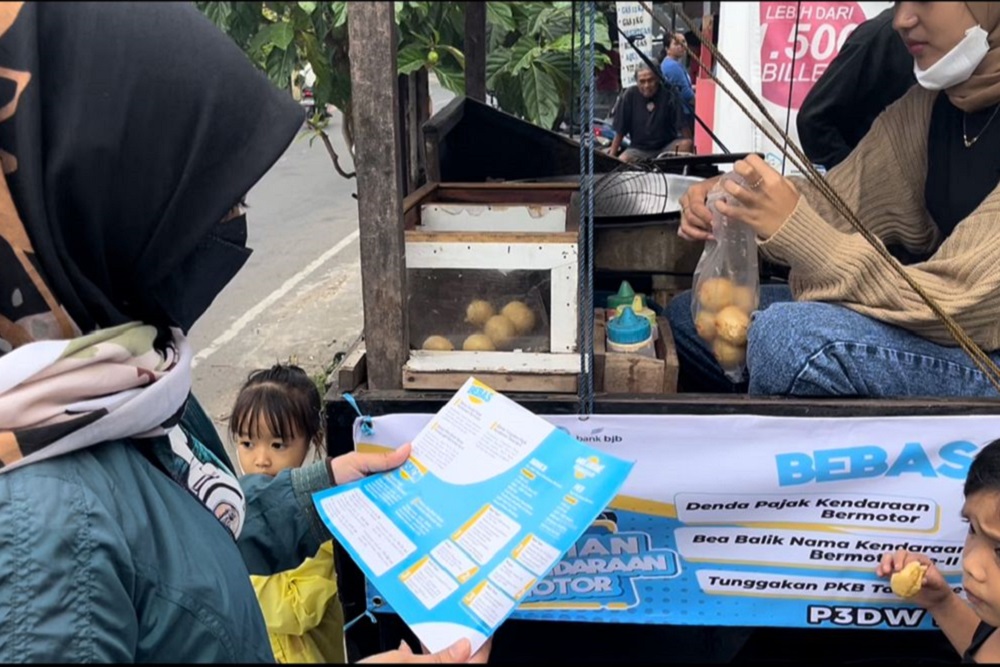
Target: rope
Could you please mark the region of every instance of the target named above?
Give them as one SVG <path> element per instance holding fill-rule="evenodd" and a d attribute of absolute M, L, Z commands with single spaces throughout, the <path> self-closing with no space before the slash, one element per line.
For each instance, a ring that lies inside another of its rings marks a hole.
<path fill-rule="evenodd" d="M 349 630 L 359 621 L 364 618 L 368 618 L 373 624 L 377 624 L 377 618 L 375 617 L 370 609 L 366 609 L 366 610 L 350 621 L 344 625 L 344 630 L 345 632 Z"/>
<path fill-rule="evenodd" d="M 353 408 L 360 418 L 360 431 L 366 436 L 370 437 L 374 435 L 374 432 L 372 418 L 361 411 L 354 397 L 349 393 L 342 394 L 342 396 L 347 403 Z"/>
<path fill-rule="evenodd" d="M 876 252 L 913 290 L 944 325 L 951 336 L 1000 394 L 1000 368 L 964 330 L 916 281 L 890 253 L 879 238 L 863 225 L 857 215 L 816 169 L 795 142 L 791 140 L 750 87 L 712 43 L 704 39 L 694 23 L 676 3 L 671 3 L 685 24 L 709 50 L 715 60 L 732 79 L 770 124 L 781 140 L 775 137 L 759 118 L 755 117 L 721 80 L 714 76 L 691 48 L 687 48 L 689 54 L 717 85 L 764 134 L 776 146 L 784 144 L 792 152 L 786 156 L 805 178 L 862 237 L 873 247 Z M 637 3 L 663 28 L 668 28 L 646 3 L 641 0 Z"/>
<path fill-rule="evenodd" d="M 586 280 L 584 271 L 586 210 L 586 155 L 588 138 L 593 132 L 593 127 L 586 127 L 584 98 L 586 81 L 585 52 L 585 9 L 581 14 L 579 26 L 578 57 L 580 61 L 577 112 L 577 121 L 579 128 L 579 206 L 580 213 L 578 235 L 578 289 L 585 291 Z M 579 409 L 581 414 L 585 414 L 585 378 L 588 372 L 586 349 L 586 317 L 581 298 L 581 305 L 578 314 L 580 369 L 578 384 Z"/>
<path fill-rule="evenodd" d="M 801 1 L 796 3 L 796 17 L 794 29 L 793 44 L 793 52 L 791 60 L 791 70 L 789 84 L 788 98 L 784 131 L 787 136 L 790 125 L 791 108 L 793 99 L 793 93 L 795 81 L 795 66 L 797 58 L 799 29 L 801 20 Z M 784 178 L 786 169 L 788 141 L 786 135 L 786 140 L 782 152 L 781 174 Z"/>
<path fill-rule="evenodd" d="M 578 110 L 576 104 L 576 99 L 578 92 L 574 89 L 574 85 L 576 62 L 576 36 L 577 30 L 576 26 L 577 20 L 577 14 L 576 3 L 571 3 L 571 27 L 570 74 L 570 122 L 572 123 L 574 119 L 579 120 Z M 582 127 L 577 130 L 582 133 Z M 570 128 L 570 134 L 572 134 L 572 128 Z"/>
<path fill-rule="evenodd" d="M 589 415 L 593 413 L 594 397 L 595 390 L 593 369 L 594 357 L 594 329 L 595 325 L 594 302 L 594 224 L 595 202 L 594 161 L 595 139 L 592 127 L 595 118 L 596 88 L 595 76 L 596 72 L 596 22 L 597 10 L 596 3 L 592 1 L 588 3 L 589 40 L 587 58 L 589 83 L 588 92 L 588 135 L 587 166 L 587 205 L 586 232 L 587 236 L 586 255 L 586 273 L 585 310 L 587 325 L 585 331 L 587 362 L 586 393 L 585 397 L 584 414 Z"/>
<path fill-rule="evenodd" d="M 595 87 L 594 74 L 596 67 L 596 8 L 593 1 L 581 3 L 579 58 L 580 62 L 578 119 L 580 128 L 580 222 L 578 236 L 578 282 L 582 295 L 578 316 L 579 334 L 580 372 L 578 390 L 580 414 L 586 417 L 593 413 L 594 397 L 593 371 L 594 339 L 593 268 L 594 204 L 594 155 L 595 145 L 593 127 L 595 111 Z"/>

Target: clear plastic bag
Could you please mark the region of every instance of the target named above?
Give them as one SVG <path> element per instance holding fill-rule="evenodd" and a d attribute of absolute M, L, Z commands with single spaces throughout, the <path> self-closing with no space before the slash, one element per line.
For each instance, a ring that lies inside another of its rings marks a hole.
<path fill-rule="evenodd" d="M 759 281 L 758 258 L 755 231 L 745 224 L 730 220 L 716 210 L 715 203 L 720 199 L 738 205 L 721 187 L 726 180 L 733 180 L 743 186 L 744 180 L 734 172 L 729 172 L 722 177 L 708 195 L 707 205 L 713 216 L 712 227 L 715 240 L 708 240 L 695 271 L 693 281 L 692 316 L 698 335 L 712 351 L 728 379 L 740 383 L 745 377 L 747 332 L 750 322 L 750 314 L 757 309 L 759 302 Z"/>

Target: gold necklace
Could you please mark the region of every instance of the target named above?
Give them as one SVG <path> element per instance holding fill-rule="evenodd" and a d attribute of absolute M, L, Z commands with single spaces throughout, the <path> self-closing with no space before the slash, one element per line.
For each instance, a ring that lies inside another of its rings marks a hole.
<path fill-rule="evenodd" d="M 971 148 L 983 134 L 996 116 L 998 111 L 1000 109 L 1000 105 L 997 105 L 990 117 L 979 133 L 975 137 L 970 140 L 967 135 L 966 125 L 967 113 L 963 113 L 963 139 L 965 148 Z"/>

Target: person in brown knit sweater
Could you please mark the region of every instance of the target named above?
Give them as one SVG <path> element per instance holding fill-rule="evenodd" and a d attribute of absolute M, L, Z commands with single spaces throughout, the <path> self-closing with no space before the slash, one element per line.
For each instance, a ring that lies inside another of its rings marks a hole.
<path fill-rule="evenodd" d="M 898 2 L 893 25 L 911 52 L 918 84 L 882 113 L 851 155 L 826 177 L 866 226 L 888 246 L 902 246 L 912 259 L 904 268 L 994 360 L 1000 362 L 1000 72 L 1000 2 L 943 3 Z M 733 165 L 748 187 L 728 181 L 724 186 L 736 201 L 718 205 L 719 212 L 754 227 L 762 254 L 790 267 L 789 286 L 765 286 L 750 329 L 747 356 L 750 393 L 777 395 L 914 396 L 997 396 L 996 392 L 918 295 L 815 189 L 802 178 L 784 177 L 755 155 Z M 700 390 L 741 390 L 727 382 L 690 323 L 690 292 L 677 297 L 668 308 L 681 360 L 682 375 Z M 710 238 L 711 217 L 704 201 L 716 178 L 693 185 L 681 199 L 682 217 L 679 235 L 692 241 Z"/>

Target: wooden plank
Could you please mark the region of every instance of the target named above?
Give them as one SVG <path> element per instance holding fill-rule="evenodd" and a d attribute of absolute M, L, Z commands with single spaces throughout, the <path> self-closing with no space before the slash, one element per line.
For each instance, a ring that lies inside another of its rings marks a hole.
<path fill-rule="evenodd" d="M 573 353 L 579 355 L 580 332 L 579 325 L 579 309 L 582 301 L 579 282 L 580 274 L 577 261 L 577 249 L 574 245 L 570 252 L 566 252 L 566 257 L 572 260 L 553 267 L 550 273 L 551 282 L 549 318 L 550 326 L 550 350 L 554 353 Z"/>
<path fill-rule="evenodd" d="M 431 101 L 429 95 L 428 74 L 426 68 L 422 68 L 416 72 L 400 76 L 400 109 L 404 158 L 406 162 L 405 174 L 406 194 L 412 193 L 426 181 L 426 156 L 423 133 L 423 125 L 429 117 Z"/>
<path fill-rule="evenodd" d="M 434 181 L 428 181 L 406 196 L 403 200 L 403 227 L 408 230 L 416 229 L 420 224 L 420 209 L 422 205 L 428 201 L 433 201 L 434 194 L 438 188 L 438 183 Z"/>
<path fill-rule="evenodd" d="M 528 205 L 547 204 L 570 205 L 571 195 L 565 191 L 553 190 L 544 191 L 536 190 L 515 191 L 510 189 L 498 190 L 469 189 L 464 190 L 442 187 L 437 196 L 437 201 L 443 203 L 470 203 L 512 205 Z"/>
<path fill-rule="evenodd" d="M 416 229 L 420 224 L 420 209 L 418 207 L 404 211 L 403 218 L 404 229 L 408 231 Z"/>
<path fill-rule="evenodd" d="M 410 76 L 414 79 L 415 85 L 412 98 L 415 115 L 412 131 L 410 135 L 410 140 L 416 167 L 416 177 L 415 184 L 419 186 L 427 182 L 426 171 L 426 156 L 423 138 L 423 126 L 430 116 L 432 103 L 429 90 L 429 75 L 426 68 L 422 68 Z"/>
<path fill-rule="evenodd" d="M 417 144 L 420 138 L 418 111 L 416 103 L 416 84 L 415 75 L 411 74 L 398 76 L 401 82 L 399 101 L 402 133 L 401 134 L 403 159 L 405 160 L 404 177 L 404 194 L 408 195 L 418 188 L 419 170 Z"/>
<path fill-rule="evenodd" d="M 604 309 L 596 307 L 594 321 L 594 357 L 593 361 L 594 389 L 595 393 L 600 393 L 604 391 L 604 377 L 606 358 L 606 322 Z"/>
<path fill-rule="evenodd" d="M 404 228 L 408 231 L 416 229 L 421 224 L 421 206 L 425 200 L 430 201 L 439 185 L 437 182 L 429 181 L 407 196 L 403 201 Z"/>
<path fill-rule="evenodd" d="M 468 184 L 447 183 L 442 185 L 436 196 L 438 201 L 452 203 L 491 203 L 516 205 L 537 204 L 570 204 L 576 197 L 577 189 L 562 183 L 553 188 L 548 184 L 514 184 L 500 183 Z"/>
<path fill-rule="evenodd" d="M 420 219 L 422 231 L 439 232 L 506 233 L 518 232 L 525 233 L 562 233 L 566 232 L 567 214 L 567 205 L 541 204 L 520 205 L 469 203 L 423 203 L 421 207 Z"/>
<path fill-rule="evenodd" d="M 364 382 L 367 368 L 366 349 L 364 341 L 359 339 L 349 350 L 337 368 L 336 374 L 339 392 L 352 392 Z"/>
<path fill-rule="evenodd" d="M 467 375 L 485 372 L 494 372 L 520 374 L 558 374 L 575 373 L 579 371 L 579 356 L 575 354 L 562 354 L 494 351 L 490 352 L 413 350 L 404 370 L 412 372 L 459 372 Z"/>
<path fill-rule="evenodd" d="M 595 402 L 595 414 L 631 414 L 756 415 L 807 418 L 843 418 L 899 416 L 956 416 L 1000 414 L 1000 400 L 985 398 L 933 398 L 873 399 L 832 397 L 812 398 L 770 397 L 727 394 L 698 394 L 682 393 L 673 395 L 607 394 L 598 396 Z M 364 400 L 372 416 L 405 412 L 434 413 L 452 397 L 452 392 L 419 392 L 399 390 L 358 390 L 357 397 Z M 546 394 L 525 393 L 510 396 L 538 414 L 575 414 L 579 408 L 579 398 L 556 393 Z M 341 399 L 331 405 L 331 421 L 348 424 L 353 422 L 354 411 Z"/>
<path fill-rule="evenodd" d="M 493 191 L 556 191 L 571 194 L 578 193 L 579 184 L 573 179 L 572 181 L 532 182 L 517 183 L 501 182 L 472 182 L 454 181 L 442 184 L 442 189 L 447 190 L 454 189 L 460 191 L 474 190 Z"/>
<path fill-rule="evenodd" d="M 486 100 L 486 2 L 465 2 L 465 26 L 464 45 L 465 67 L 465 93 L 467 97 L 483 102 Z"/>
<path fill-rule="evenodd" d="M 440 163 L 439 141 L 436 137 L 425 133 L 424 138 L 424 154 L 425 174 L 428 182 L 437 182 L 441 180 Z"/>
<path fill-rule="evenodd" d="M 595 359 L 598 347 L 596 335 L 600 334 L 600 340 L 604 354 L 603 391 L 608 394 L 676 394 L 679 369 L 679 364 L 674 341 L 668 320 L 663 317 L 657 318 L 657 329 L 659 334 L 654 344 L 657 359 L 638 354 L 612 352 L 603 350 L 607 311 L 599 308 L 594 314 L 603 324 L 599 331 L 595 325 Z"/>
<path fill-rule="evenodd" d="M 432 116 L 424 125 L 424 131 L 425 141 L 430 136 L 439 140 L 450 132 L 464 117 L 464 108 L 465 98 L 461 96 L 456 96 L 439 111 Z"/>
<path fill-rule="evenodd" d="M 551 235 L 530 235 L 514 233 L 483 234 L 456 232 L 437 232 L 433 233 L 407 232 L 405 245 L 406 259 L 409 268 L 438 269 L 556 270 L 565 267 L 575 269 L 577 264 L 577 246 L 575 237 Z M 571 298 L 578 298 L 575 292 Z"/>
<path fill-rule="evenodd" d="M 661 308 L 666 308 L 672 299 L 680 293 L 692 287 L 692 276 L 688 275 L 677 275 L 655 274 L 652 277 L 652 288 L 650 296 Z"/>
<path fill-rule="evenodd" d="M 406 230 L 405 235 L 405 243 L 450 243 L 481 244 L 485 243 L 522 244 L 576 244 L 579 235 L 575 232 L 567 232 L 555 233 L 551 232 L 539 233 L 511 232 L 444 232 L 436 231 L 428 232 L 417 230 Z"/>
<path fill-rule="evenodd" d="M 406 390 L 435 390 L 454 391 L 460 388 L 471 375 L 495 389 L 502 392 L 558 393 L 576 393 L 578 384 L 578 374 L 525 374 L 478 372 L 473 374 L 457 372 L 420 372 L 403 370 L 403 385 Z"/>
<path fill-rule="evenodd" d="M 578 216 L 575 212 L 574 201 L 575 186 L 569 186 L 565 184 L 519 184 L 515 186 L 508 184 L 498 184 L 456 183 L 442 184 L 428 178 L 428 182 L 407 196 L 403 202 L 404 218 L 407 230 L 412 230 L 420 225 L 420 207 L 426 204 L 463 204 L 505 206 L 534 206 L 538 205 L 567 206 L 566 230 L 576 235 L 578 227 Z"/>
<path fill-rule="evenodd" d="M 656 359 L 638 354 L 614 352 L 608 351 L 605 357 L 604 384 L 604 391 L 609 394 L 621 393 L 626 394 L 660 394 L 664 383 L 664 362 L 660 359 Z"/>
<path fill-rule="evenodd" d="M 521 269 L 550 270 L 565 266 L 575 269 L 577 261 L 577 245 L 574 238 L 572 242 L 564 236 L 557 241 L 545 238 L 550 235 L 505 234 L 501 233 L 494 234 L 451 232 L 429 233 L 407 232 L 405 245 L 407 264 L 411 268 L 448 269 L 498 269 L 502 270 Z M 429 241 L 419 240 L 429 236 Z"/>
<path fill-rule="evenodd" d="M 664 371 L 663 394 L 676 394 L 679 374 L 679 361 L 675 343 L 669 322 L 664 316 L 657 318 L 659 336 L 657 346 L 659 350 L 659 356 L 663 359 L 665 364 Z"/>
<path fill-rule="evenodd" d="M 398 90 L 395 68 L 397 39 L 395 30 L 393 2 L 348 3 L 348 22 L 353 110 L 355 129 L 362 287 L 364 298 L 364 322 L 369 386 L 373 389 L 391 389 L 401 387 L 400 371 L 409 354 L 407 311 L 405 303 L 406 287 L 405 254 L 402 197 L 403 180 L 397 96 Z"/>
<path fill-rule="evenodd" d="M 428 182 L 407 196 L 403 202 L 403 212 L 407 213 L 413 210 L 419 211 L 421 205 L 428 202 L 437 200 L 431 198 L 440 186 L 438 182 Z"/>
<path fill-rule="evenodd" d="M 427 182 L 437 182 L 441 181 L 440 162 L 441 145 L 449 131 L 463 119 L 465 97 L 455 96 L 445 107 L 435 114 L 422 125 L 424 150 L 425 170 Z"/>
<path fill-rule="evenodd" d="M 425 203 L 456 203 L 489 204 L 517 206 L 544 204 L 553 205 L 572 205 L 576 198 L 577 188 L 576 184 L 558 183 L 550 184 L 528 183 L 520 184 L 498 183 L 442 183 L 437 191 Z M 579 224 L 574 224 L 573 229 L 577 228 Z"/>
<path fill-rule="evenodd" d="M 599 224 L 595 229 L 594 268 L 604 271 L 692 274 L 702 253 L 703 243 L 688 242 L 677 235 L 677 223 L 665 223 L 652 226 L 602 228 Z"/>

